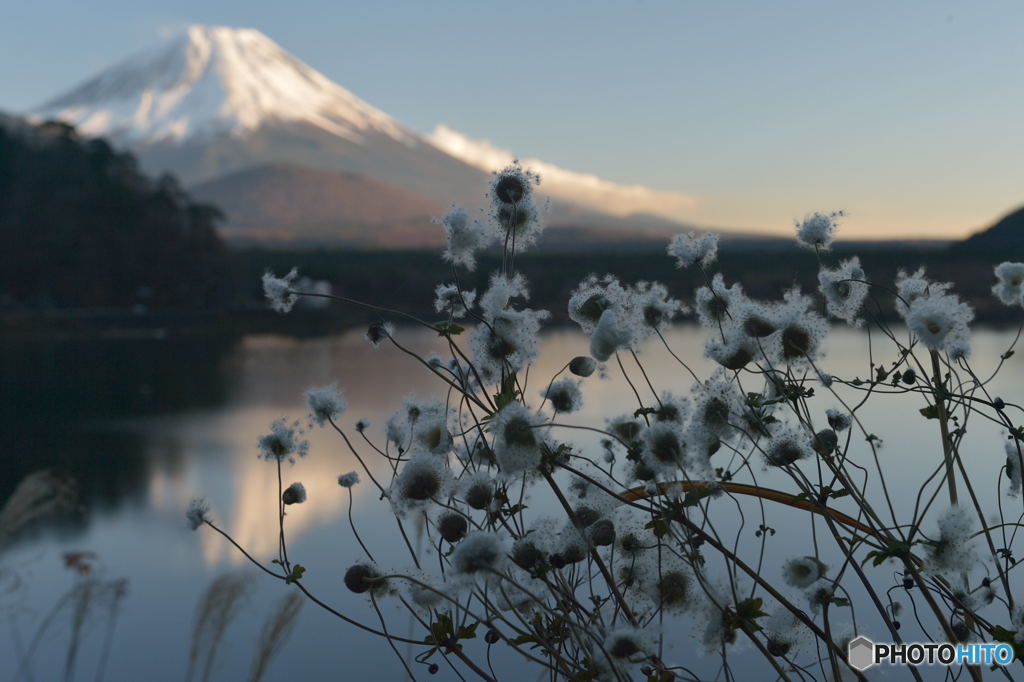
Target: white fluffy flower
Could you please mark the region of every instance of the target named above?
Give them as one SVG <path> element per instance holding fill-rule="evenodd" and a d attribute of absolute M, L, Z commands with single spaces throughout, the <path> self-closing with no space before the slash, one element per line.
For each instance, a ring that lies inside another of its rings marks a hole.
<path fill-rule="evenodd" d="M 938 572 L 951 574 L 969 572 L 976 559 L 971 539 L 975 524 L 968 510 L 958 506 L 952 506 L 941 515 L 938 521 L 939 537 L 932 544 L 929 554 L 931 568 Z"/>
<path fill-rule="evenodd" d="M 767 464 L 780 467 L 790 465 L 800 460 L 811 456 L 813 452 L 811 441 L 807 434 L 801 429 L 785 424 L 775 426 L 772 430 L 772 436 L 764 448 L 764 456 Z"/>
<path fill-rule="evenodd" d="M 347 488 L 351 488 L 360 482 L 360 478 L 358 473 L 354 471 L 338 476 L 338 484 L 342 487 Z"/>
<path fill-rule="evenodd" d="M 488 319 L 486 324 L 477 325 L 470 337 L 474 365 L 485 382 L 498 381 L 502 375 L 503 368 L 514 374 L 533 361 L 538 351 L 539 333 L 542 321 L 548 317 L 547 311 L 524 310 L 507 309 Z"/>
<path fill-rule="evenodd" d="M 679 234 L 673 237 L 667 248 L 668 254 L 675 257 L 678 268 L 686 268 L 696 263 L 705 268 L 712 264 L 717 256 L 718 243 L 719 237 L 714 233 L 706 233 L 699 236 L 692 231 L 685 234 Z"/>
<path fill-rule="evenodd" d="M 448 314 L 457 319 L 463 317 L 473 307 L 476 297 L 476 290 L 463 291 L 453 284 L 439 284 L 435 290 L 435 298 L 434 307 L 436 312 Z"/>
<path fill-rule="evenodd" d="M 452 556 L 452 563 L 457 573 L 465 575 L 471 575 L 479 573 L 490 573 L 494 571 L 500 571 L 506 561 L 506 550 L 505 545 L 501 537 L 494 533 L 485 531 L 474 531 L 467 535 L 457 546 Z"/>
<path fill-rule="evenodd" d="M 548 400 L 555 411 L 561 413 L 570 413 L 579 410 L 582 405 L 582 394 L 578 381 L 570 378 L 552 382 L 548 388 L 541 392 L 542 397 Z"/>
<path fill-rule="evenodd" d="M 827 419 L 831 428 L 837 432 L 842 431 L 850 427 L 852 423 L 852 417 L 848 413 L 837 410 L 838 409 L 828 408 L 826 412 Z"/>
<path fill-rule="evenodd" d="M 740 393 L 736 383 L 724 369 L 717 369 L 710 378 L 701 384 L 696 384 L 692 387 L 694 408 L 691 426 L 695 433 L 705 431 L 716 435 L 723 439 L 728 439 L 734 435 L 736 427 L 742 423 L 741 411 L 744 399 Z"/>
<path fill-rule="evenodd" d="M 370 344 L 373 348 L 379 348 L 384 341 L 393 336 L 395 330 L 393 324 L 389 322 L 378 322 L 370 324 L 364 337 Z"/>
<path fill-rule="evenodd" d="M 817 212 L 805 217 L 802 222 L 796 223 L 798 242 L 812 249 L 829 250 L 833 241 L 838 219 L 845 214 L 841 211 L 837 211 L 828 214 Z"/>
<path fill-rule="evenodd" d="M 783 567 L 783 575 L 786 582 L 795 587 L 802 589 L 808 588 L 824 576 L 828 567 L 814 556 L 805 556 L 788 560 Z"/>
<path fill-rule="evenodd" d="M 648 652 L 654 652 L 654 638 L 645 631 L 635 627 L 621 626 L 609 632 L 604 641 L 603 648 L 612 658 L 631 660 L 635 658 L 645 658 Z"/>
<path fill-rule="evenodd" d="M 543 422 L 521 403 L 511 402 L 494 415 L 490 428 L 494 434 L 494 454 L 501 472 L 507 476 L 536 469 L 541 461 L 541 451 L 542 441 L 540 433 L 536 426 Z"/>
<path fill-rule="evenodd" d="M 648 552 L 644 558 L 648 564 L 640 573 L 643 586 L 652 602 L 669 613 L 680 613 L 694 604 L 694 579 L 691 572 L 684 562 L 673 554 L 662 555 L 660 562 L 656 552 Z"/>
<path fill-rule="evenodd" d="M 448 496 L 452 482 L 451 475 L 444 458 L 428 453 L 420 453 L 408 460 L 392 483 L 389 494 L 393 509 L 400 515 L 404 515 L 410 511 L 421 509 L 434 500 L 440 500 Z"/>
<path fill-rule="evenodd" d="M 346 402 L 336 383 L 325 386 L 314 388 L 307 391 L 306 398 L 311 417 L 316 424 L 321 427 L 338 417 L 346 409 Z"/>
<path fill-rule="evenodd" d="M 283 491 L 282 496 L 282 501 L 287 505 L 300 504 L 306 501 L 307 497 L 306 489 L 301 482 L 296 482 L 291 484 L 288 488 Z"/>
<path fill-rule="evenodd" d="M 774 321 L 779 331 L 777 350 L 778 360 L 791 365 L 817 359 L 821 354 L 821 347 L 829 329 L 828 323 L 819 315 L 811 310 L 813 303 L 812 299 L 795 288 L 785 294 L 783 304 L 775 308 Z"/>
<path fill-rule="evenodd" d="M 1024 305 L 1024 263 L 1016 262 L 1003 262 L 996 266 L 994 271 L 997 281 L 992 290 L 1002 303 L 1009 306 L 1019 306 Z"/>
<path fill-rule="evenodd" d="M 460 480 L 461 496 L 469 507 L 476 510 L 487 510 L 494 499 L 495 487 L 495 481 L 491 476 L 481 470 L 474 474 L 465 477 Z"/>
<path fill-rule="evenodd" d="M 186 518 L 189 528 L 193 531 L 197 529 L 207 521 L 210 508 L 204 499 L 193 499 L 186 513 Z"/>
<path fill-rule="evenodd" d="M 628 325 L 623 323 L 614 309 L 607 309 L 601 315 L 591 337 L 590 350 L 592 356 L 599 361 L 606 361 L 620 348 L 628 345 L 635 335 Z"/>
<path fill-rule="evenodd" d="M 1011 439 L 1006 441 L 1004 445 L 1006 456 L 1006 473 L 1010 483 L 1009 493 L 1015 496 L 1020 494 L 1022 489 L 1022 452 L 1024 452 L 1024 447 L 1015 439 Z"/>
<path fill-rule="evenodd" d="M 470 221 L 467 212 L 462 207 L 454 206 L 441 219 L 435 218 L 434 222 L 443 225 L 447 241 L 447 247 L 443 254 L 444 259 L 456 265 L 462 265 L 471 271 L 475 269 L 476 263 L 476 253 L 493 242 L 495 234 L 477 221 Z"/>
<path fill-rule="evenodd" d="M 541 182 L 539 176 L 515 163 L 493 174 L 489 192 L 491 217 L 498 230 L 498 234 L 510 250 L 514 246 L 516 253 L 521 251 L 536 241 L 543 229 L 538 212 L 533 200 L 533 188 Z"/>
<path fill-rule="evenodd" d="M 500 314 L 506 310 L 513 299 L 519 298 L 525 300 L 529 300 L 529 291 L 525 277 L 518 273 L 510 277 L 496 273 L 490 277 L 488 289 L 480 298 L 479 305 L 485 316 L 492 317 Z"/>
<path fill-rule="evenodd" d="M 308 441 L 299 438 L 295 423 L 289 425 L 283 418 L 272 422 L 270 433 L 264 435 L 259 438 L 258 444 L 262 459 L 281 461 L 286 459 L 293 462 L 296 455 L 303 458 L 308 452 L 309 445 Z"/>
<path fill-rule="evenodd" d="M 681 302 L 670 297 L 665 286 L 656 282 L 642 282 L 628 290 L 627 307 L 637 321 L 634 343 L 641 341 L 658 330 L 662 330 L 668 327 L 674 318 L 679 314 L 688 312 L 688 308 Z"/>
<path fill-rule="evenodd" d="M 403 451 L 416 449 L 436 455 L 443 455 L 449 453 L 453 446 L 453 439 L 448 428 L 449 409 L 444 402 L 436 401 L 418 401 L 412 398 L 408 398 L 403 401 L 403 407 L 389 417 L 386 427 L 387 438 Z"/>
<path fill-rule="evenodd" d="M 863 321 L 857 317 L 869 292 L 869 286 L 866 282 L 866 276 L 860 265 L 859 258 L 855 257 L 842 261 L 836 269 L 821 269 L 818 276 L 820 290 L 826 301 L 828 313 L 834 317 L 841 319 L 853 326 L 859 326 Z"/>
<path fill-rule="evenodd" d="M 737 283 L 726 287 L 722 273 L 716 273 L 712 279 L 710 286 L 699 287 L 695 293 L 696 309 L 701 324 L 708 327 L 716 328 L 720 324 L 730 319 L 733 309 L 745 299 L 741 285 Z"/>
<path fill-rule="evenodd" d="M 570 297 L 568 304 L 568 312 L 571 319 L 577 323 L 585 334 L 592 334 L 602 315 L 607 310 L 624 308 L 629 295 L 627 289 L 621 285 L 618 279 L 610 275 L 599 277 L 595 275 L 590 275 L 579 284 Z"/>
<path fill-rule="evenodd" d="M 761 356 L 761 351 L 756 338 L 752 338 L 748 335 L 742 332 L 738 325 L 726 325 L 723 339 L 721 334 L 709 336 L 705 346 L 704 355 L 713 360 L 724 368 L 735 371 L 740 369 Z"/>
<path fill-rule="evenodd" d="M 673 422 L 656 422 L 645 428 L 643 433 L 644 447 L 641 455 L 644 461 L 656 474 L 661 473 L 669 474 L 683 468 L 686 445 L 681 427 Z"/>
<path fill-rule="evenodd" d="M 262 276 L 262 282 L 265 295 L 274 310 L 281 313 L 286 313 L 291 310 L 298 298 L 291 288 L 298 276 L 297 268 L 293 268 L 290 272 L 282 278 L 278 278 L 268 271 Z"/>
<path fill-rule="evenodd" d="M 897 273 L 896 283 L 897 297 L 895 307 L 900 316 L 906 319 L 911 305 L 918 299 L 944 295 L 952 285 L 948 283 L 933 283 L 924 276 L 924 268 L 920 268 L 911 275 L 902 270 Z"/>
<path fill-rule="evenodd" d="M 954 355 L 965 355 L 966 344 L 969 334 L 968 325 L 975 315 L 969 305 L 960 301 L 956 295 L 943 293 L 938 295 L 918 296 L 910 306 L 906 318 L 908 327 L 930 350 L 947 351 Z"/>
<path fill-rule="evenodd" d="M 518 309 L 512 305 L 514 299 L 528 299 L 525 279 L 520 275 L 510 277 L 496 275 L 491 278 L 489 289 L 480 297 L 480 307 L 484 316 L 484 323 L 478 325 L 471 334 L 470 339 L 475 367 L 485 382 L 496 381 L 502 376 L 502 369 L 517 372 L 531 362 L 537 354 L 538 336 L 541 324 L 550 315 L 544 310 Z"/>

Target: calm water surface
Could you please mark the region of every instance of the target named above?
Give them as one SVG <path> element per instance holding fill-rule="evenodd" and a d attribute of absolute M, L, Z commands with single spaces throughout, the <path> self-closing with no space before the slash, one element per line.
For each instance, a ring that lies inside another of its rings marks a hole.
<path fill-rule="evenodd" d="M 0 679 L 14 679 L 18 660 L 43 618 L 75 581 L 61 559 L 66 552 L 95 552 L 103 576 L 129 580 L 104 680 L 184 680 L 197 599 L 214 578 L 232 570 L 252 573 L 252 594 L 226 635 L 211 679 L 246 680 L 260 626 L 286 588 L 248 568 L 242 556 L 212 531 L 189 532 L 182 516 L 193 496 L 208 497 L 216 520 L 257 557 L 268 562 L 276 553 L 276 468 L 256 456 L 256 440 L 277 417 L 302 418 L 304 389 L 338 380 L 351 404 L 341 422 L 349 429 L 359 417 L 371 420 L 370 436 L 380 441 L 383 423 L 405 395 L 443 397 L 443 387 L 408 357 L 389 349 L 374 350 L 355 331 L 335 337 L 304 340 L 274 337 L 132 340 L 5 344 L 0 371 L 0 422 L 7 442 L 0 474 L 0 497 L 5 497 L 25 473 L 51 465 L 69 471 L 81 484 L 84 507 L 80 516 L 40 528 L 1 555 Z M 339 578 L 360 553 L 346 521 L 347 493 L 336 485 L 336 476 L 360 467 L 335 434 L 313 429 L 311 455 L 285 470 L 286 482 L 303 481 L 310 501 L 288 509 L 289 556 L 309 568 L 305 582 L 314 592 L 348 614 L 371 624 L 374 617 L 363 598 L 347 593 Z M 401 668 L 382 641 L 348 627 L 308 603 L 292 636 L 264 679 L 402 679 Z M 936 425 L 916 415 L 917 406 L 883 396 L 861 413 L 866 426 L 885 441 L 881 456 L 897 510 L 910 508 L 918 484 L 938 462 Z M 389 512 L 366 482 L 355 488 L 355 521 L 381 564 L 407 567 Z M 599 425 L 605 417 L 633 411 L 637 404 L 616 366 L 608 366 L 608 378 L 585 380 L 585 409 L 571 421 Z M 569 358 L 587 352 L 586 338 L 569 330 L 546 334 L 538 364 L 531 372 L 531 399 Z M 867 337 L 862 331 L 838 330 L 830 337 L 825 369 L 838 376 L 867 376 Z M 34 680 L 61 680 L 70 626 L 65 613 L 42 638 L 30 671 Z M 964 450 L 977 479 L 994 483 L 1003 460 L 998 430 L 969 435 Z M 640 356 L 657 390 L 689 391 L 688 375 L 660 346 L 649 345 Z M 776 579 L 782 559 L 806 546 L 807 533 L 786 533 L 789 524 L 806 522 L 773 509 L 770 524 L 782 530 L 769 548 L 764 570 Z M 703 377 L 713 369 L 701 356 L 703 331 L 683 327 L 668 336 L 674 350 Z M 87 623 L 75 679 L 95 679 L 105 625 L 100 621 Z M 1012 332 L 980 331 L 973 338 L 977 366 L 988 369 L 1013 338 Z M 1011 358 L 992 390 L 1008 399 L 1019 393 L 1024 369 L 1020 355 Z M 440 338 L 408 329 L 400 335 L 418 352 L 445 351 Z M 679 642 L 670 655 L 710 665 L 693 644 Z M 494 664 L 511 679 L 521 679 L 526 672 L 497 652 Z M 572 435 L 571 441 L 594 451 L 597 437 Z M 824 395 L 816 401 L 821 411 L 839 404 Z M 751 537 L 759 520 L 748 519 L 744 537 Z M 775 485 L 770 474 L 757 470 L 765 485 Z M 551 502 L 538 498 L 533 507 L 542 512 Z M 738 520 L 723 518 L 723 528 L 738 528 Z"/>

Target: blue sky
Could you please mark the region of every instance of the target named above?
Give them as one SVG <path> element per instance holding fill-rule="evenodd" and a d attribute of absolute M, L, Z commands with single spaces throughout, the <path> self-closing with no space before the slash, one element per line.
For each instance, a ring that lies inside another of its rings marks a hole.
<path fill-rule="evenodd" d="M 417 130 L 428 133 L 439 123 L 518 153 L 609 179 L 691 194 L 698 200 L 685 218 L 707 225 L 791 230 L 792 220 L 812 210 L 847 210 L 846 236 L 958 236 L 983 226 L 1024 201 L 1024 3 L 1008 0 L 875 2 L 702 0 L 435 2 L 292 0 L 288 2 L 168 2 L 55 0 L 46 4 L 11 0 L 0 25 L 0 109 L 25 110 L 99 69 L 191 22 L 255 27 L 353 92 Z"/>

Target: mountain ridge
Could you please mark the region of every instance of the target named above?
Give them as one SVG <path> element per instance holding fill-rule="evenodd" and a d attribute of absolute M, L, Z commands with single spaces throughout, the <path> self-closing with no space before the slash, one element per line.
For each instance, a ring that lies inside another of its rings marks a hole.
<path fill-rule="evenodd" d="M 198 186 L 243 169 L 281 162 L 327 171 L 347 171 L 373 178 L 440 205 L 459 203 L 472 210 L 482 207 L 490 168 L 459 157 L 431 136 L 415 132 L 311 68 L 256 30 L 194 26 L 170 41 L 118 63 L 35 109 L 35 119 L 58 119 L 74 125 L 85 136 L 106 136 L 116 144 L 128 146 L 150 172 L 171 172 L 187 186 Z M 651 217 L 626 214 L 644 206 L 644 190 L 660 200 L 674 197 L 672 193 L 656 192 L 634 185 L 618 185 L 584 173 L 565 172 L 550 164 L 543 171 L 553 180 L 549 190 L 543 183 L 538 196 L 555 198 L 547 223 L 593 224 L 601 229 L 621 230 L 626 239 L 654 228 L 686 229 L 686 223 L 660 214 Z M 689 199 L 679 195 L 676 207 L 688 206 Z M 604 200 L 615 195 L 618 203 Z"/>

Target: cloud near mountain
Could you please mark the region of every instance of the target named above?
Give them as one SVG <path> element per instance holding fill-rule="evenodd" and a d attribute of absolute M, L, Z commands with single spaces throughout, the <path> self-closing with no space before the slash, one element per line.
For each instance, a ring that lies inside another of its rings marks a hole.
<path fill-rule="evenodd" d="M 623 216 L 640 213 L 652 214 L 672 220 L 682 220 L 698 201 L 694 197 L 678 192 L 657 191 L 641 185 L 624 185 L 605 180 L 595 175 L 572 171 L 537 159 L 519 159 L 523 165 L 541 175 L 543 192 L 555 198 L 567 199 L 597 211 Z M 442 124 L 425 137 L 433 144 L 454 157 L 483 170 L 492 170 L 510 164 L 516 157 L 512 152 L 494 145 L 491 141 L 473 139 Z"/>

